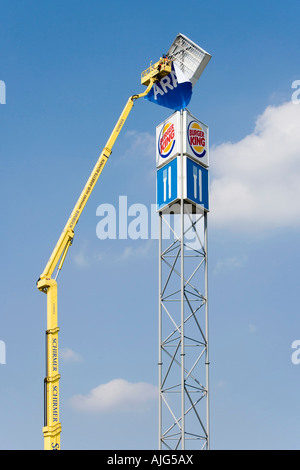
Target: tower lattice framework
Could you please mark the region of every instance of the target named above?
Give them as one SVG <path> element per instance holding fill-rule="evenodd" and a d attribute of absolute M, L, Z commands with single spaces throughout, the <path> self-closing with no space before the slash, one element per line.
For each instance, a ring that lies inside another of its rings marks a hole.
<path fill-rule="evenodd" d="M 159 449 L 209 449 L 209 366 L 208 343 L 208 287 L 207 242 L 207 212 L 183 199 L 164 211 L 159 212 Z"/>

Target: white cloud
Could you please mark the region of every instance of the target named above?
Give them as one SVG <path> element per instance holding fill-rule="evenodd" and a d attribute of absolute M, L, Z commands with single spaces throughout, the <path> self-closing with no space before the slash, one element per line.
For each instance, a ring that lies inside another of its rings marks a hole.
<path fill-rule="evenodd" d="M 253 232 L 280 227 L 300 227 L 300 107 L 289 102 L 278 106 L 269 106 L 257 119 L 254 132 L 237 143 L 227 142 L 213 148 L 211 152 L 211 167 L 212 171 L 211 188 L 211 208 L 210 219 L 212 226 L 220 228 L 229 228 L 233 230 Z"/>
<path fill-rule="evenodd" d="M 156 386 L 143 382 L 131 383 L 123 379 L 115 379 L 105 384 L 102 384 L 94 388 L 86 395 L 76 395 L 71 398 L 71 405 L 78 410 L 88 412 L 100 412 L 98 413 L 117 411 L 136 411 L 144 408 L 145 405 L 154 400 L 157 399 L 158 390 Z"/>
<path fill-rule="evenodd" d="M 234 270 L 242 267 L 245 265 L 247 258 L 246 256 L 242 256 L 238 257 L 239 256 L 232 256 L 234 257 L 229 257 L 221 259 L 218 259 L 215 267 L 214 272 L 216 274 L 224 270 L 226 271 L 229 270 Z"/>
<path fill-rule="evenodd" d="M 154 245 L 153 246 L 152 240 L 146 240 L 141 244 L 136 247 L 131 246 L 127 246 L 121 254 L 120 256 L 115 258 L 115 261 L 123 261 L 129 259 L 133 257 L 142 258 L 147 257 L 151 251 Z"/>
<path fill-rule="evenodd" d="M 88 268 L 90 265 L 90 263 L 87 257 L 86 252 L 85 254 L 82 250 L 74 255 L 74 261 L 77 266 L 81 268 Z"/>
<path fill-rule="evenodd" d="M 101 252 L 92 251 L 90 248 L 90 241 L 86 240 L 85 240 L 82 245 L 81 247 L 75 247 L 75 250 L 77 250 L 73 255 L 73 260 L 77 267 L 81 268 L 86 269 L 90 268 L 97 263 L 103 261 L 105 257 L 105 253 Z"/>
<path fill-rule="evenodd" d="M 82 359 L 81 355 L 73 351 L 72 349 L 68 348 L 60 348 L 59 351 L 59 355 L 62 360 L 66 362 L 81 362 L 82 360 Z"/>
<path fill-rule="evenodd" d="M 74 253 L 73 258 L 76 265 L 81 268 L 89 268 L 91 264 L 91 260 L 88 251 L 89 253 L 89 246 L 90 242 L 86 240 L 85 240 L 82 245 L 82 246 L 76 249 L 78 250 Z"/>
<path fill-rule="evenodd" d="M 250 333 L 255 333 L 257 330 L 256 326 L 253 324 L 249 324 L 248 327 Z"/>
<path fill-rule="evenodd" d="M 124 156 L 136 156 L 140 158 L 143 157 L 150 157 L 152 163 L 153 159 L 153 155 L 155 155 L 155 136 L 147 132 L 139 132 L 134 130 L 132 131 L 127 131 L 125 135 L 129 145 L 125 152 Z"/>

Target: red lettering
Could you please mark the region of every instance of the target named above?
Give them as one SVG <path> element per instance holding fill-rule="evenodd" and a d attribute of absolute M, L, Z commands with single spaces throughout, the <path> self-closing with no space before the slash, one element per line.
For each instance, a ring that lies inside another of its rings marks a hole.
<path fill-rule="evenodd" d="M 193 136 L 205 137 L 204 136 L 204 132 L 200 130 L 196 129 L 190 129 L 189 132 L 190 137 Z"/>
<path fill-rule="evenodd" d="M 175 137 L 175 129 L 173 124 L 171 124 L 168 128 L 163 135 L 160 140 L 160 148 L 161 152 L 165 152 L 164 151 L 168 145 Z"/>
<path fill-rule="evenodd" d="M 204 137 L 192 136 L 194 137 L 190 137 L 190 145 L 192 146 L 196 146 L 205 147 L 205 139 Z"/>

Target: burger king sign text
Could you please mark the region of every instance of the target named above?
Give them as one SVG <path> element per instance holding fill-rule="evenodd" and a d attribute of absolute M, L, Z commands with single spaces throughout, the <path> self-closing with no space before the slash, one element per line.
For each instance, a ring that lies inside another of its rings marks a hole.
<path fill-rule="evenodd" d="M 183 127 L 182 144 L 180 140 L 180 111 L 176 112 L 156 128 L 156 166 L 159 168 L 164 165 L 170 160 L 181 153 L 190 157 L 205 167 L 209 167 L 208 150 L 208 127 L 200 121 L 196 119 L 185 109 L 183 112 Z"/>
<path fill-rule="evenodd" d="M 156 128 L 156 163 L 157 167 L 160 167 L 175 156 L 179 154 L 180 150 L 179 134 L 180 126 L 180 112 L 176 112 L 170 117 Z"/>
<path fill-rule="evenodd" d="M 186 130 L 186 138 L 183 143 L 183 153 L 188 155 L 202 165 L 206 167 L 210 166 L 209 165 L 208 152 L 208 127 L 204 124 L 198 120 L 193 117 L 189 112 L 185 111 L 184 114 L 184 127 Z"/>

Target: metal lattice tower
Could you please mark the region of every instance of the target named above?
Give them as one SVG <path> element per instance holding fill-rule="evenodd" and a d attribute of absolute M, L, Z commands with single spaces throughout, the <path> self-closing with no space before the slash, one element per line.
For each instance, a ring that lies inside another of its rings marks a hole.
<path fill-rule="evenodd" d="M 183 201 L 180 214 L 159 213 L 159 393 L 159 449 L 209 449 L 209 405 L 208 382 L 209 377 L 208 338 L 207 246 L 207 213 L 195 208 Z M 174 235 L 174 239 L 163 239 L 166 229 Z"/>

